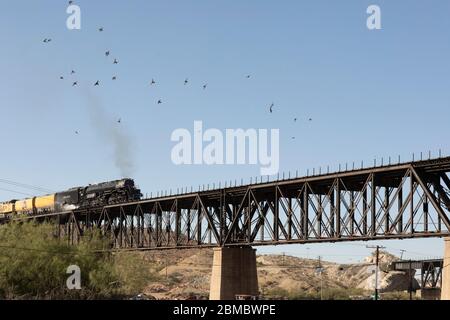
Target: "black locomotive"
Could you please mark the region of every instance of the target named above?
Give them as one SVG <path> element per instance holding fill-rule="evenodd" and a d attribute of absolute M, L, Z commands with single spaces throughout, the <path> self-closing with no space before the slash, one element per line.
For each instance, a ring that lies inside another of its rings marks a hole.
<path fill-rule="evenodd" d="M 5 202 L 0 202 L 0 219 L 14 215 L 20 215 L 24 214 L 31 215 L 37 215 L 52 212 L 61 212 L 80 209 L 94 209 L 113 204 L 136 201 L 141 199 L 142 195 L 140 191 L 135 185 L 134 180 L 130 179 L 119 180 L 95 184 L 84 187 L 80 187 L 72 188 L 66 191 L 56 193 L 47 195 L 18 200 L 12 200 Z"/>
<path fill-rule="evenodd" d="M 134 180 L 130 179 L 123 179 L 119 180 L 90 185 L 86 187 L 81 187 L 69 189 L 68 191 L 57 193 L 55 196 L 55 209 L 62 211 L 77 209 L 95 208 L 102 207 L 106 205 L 135 201 L 140 200 L 142 196 L 140 190 L 136 188 Z"/>

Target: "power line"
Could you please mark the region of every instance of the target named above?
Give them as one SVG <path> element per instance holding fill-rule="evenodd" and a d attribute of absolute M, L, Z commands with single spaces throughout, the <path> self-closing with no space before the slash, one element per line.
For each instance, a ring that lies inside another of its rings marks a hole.
<path fill-rule="evenodd" d="M 58 254 L 66 254 L 70 255 L 77 254 L 74 252 L 64 252 L 56 251 L 41 249 L 32 248 L 20 247 L 10 246 L 0 245 L 0 248 L 5 249 L 10 249 L 28 251 L 32 251 L 49 253 Z"/>
<path fill-rule="evenodd" d="M 385 246 L 382 248 L 390 250 L 398 251 L 401 253 L 407 253 L 415 255 L 419 255 L 421 256 L 428 257 L 429 255 L 430 254 L 421 253 L 413 251 L 402 249 L 397 248 L 390 246 Z M 367 246 L 363 244 L 353 243 L 339 243 L 339 245 L 350 246 L 366 247 Z"/>
<path fill-rule="evenodd" d="M 14 193 L 28 196 L 34 196 L 34 195 L 18 191 L 4 188 L 0 188 L 0 190 Z"/>
<path fill-rule="evenodd" d="M 0 245 L 0 248 L 5 249 L 9 249 L 30 251 L 34 251 L 51 253 L 58 254 L 79 254 L 76 252 L 64 252 L 33 248 L 21 247 L 12 246 Z M 291 264 L 282 263 L 282 264 L 265 264 L 258 266 L 262 268 L 281 267 L 291 268 L 298 269 L 310 269 L 317 270 L 317 265 L 310 265 L 312 266 Z M 322 256 L 319 256 L 319 266 L 324 269 L 328 269 L 337 267 L 341 264 L 338 263 L 330 262 L 323 263 Z M 178 266 L 212 266 L 212 263 L 196 263 L 183 262 L 175 264 Z M 351 266 L 360 267 L 373 266 L 375 263 L 352 263 Z M 87 252 L 97 253 L 102 252 L 106 252 L 99 250 L 91 250 Z M 443 259 L 450 258 L 450 256 L 445 256 L 441 258 Z M 369 245 L 367 248 L 376 248 L 377 246 L 370 247 Z M 378 246 L 382 250 L 385 247 L 379 246 Z M 72 249 L 72 246 L 68 247 Z"/>
<path fill-rule="evenodd" d="M 379 269 L 379 253 L 380 249 L 385 249 L 385 247 L 377 245 L 375 246 L 365 246 L 368 248 L 375 248 L 376 250 L 376 263 L 375 282 L 375 300 L 378 300 L 378 281 L 379 273 L 378 275 Z"/>
<path fill-rule="evenodd" d="M 400 260 L 402 260 L 404 252 L 406 252 L 406 250 L 402 249 L 400 251 L 401 253 Z"/>
<path fill-rule="evenodd" d="M 53 190 L 43 187 L 39 186 L 35 186 L 28 184 L 23 183 L 5 179 L 0 179 L 0 182 L 3 183 L 27 189 L 35 190 L 36 191 L 48 193 L 49 191 L 50 193 L 54 192 Z"/>
<path fill-rule="evenodd" d="M 22 251 L 34 251 L 38 252 L 49 253 L 57 255 L 77 255 L 81 254 L 77 251 L 73 252 L 64 252 L 53 250 L 44 249 L 32 248 L 22 247 L 10 246 L 0 245 L 0 248 L 3 249 L 24 250 Z M 98 254 L 96 253 L 100 253 L 103 251 L 95 250 L 88 250 L 85 252 L 89 253 L 93 253 Z M 73 247 L 69 246 L 71 247 L 66 247 L 66 249 L 68 248 L 70 249 L 75 248 L 77 247 Z"/>

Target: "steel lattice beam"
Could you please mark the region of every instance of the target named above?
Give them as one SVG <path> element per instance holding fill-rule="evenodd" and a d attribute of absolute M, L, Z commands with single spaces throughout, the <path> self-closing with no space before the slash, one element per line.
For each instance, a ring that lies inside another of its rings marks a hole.
<path fill-rule="evenodd" d="M 443 259 L 432 259 L 430 260 L 409 260 L 396 261 L 392 262 L 392 270 L 399 271 L 405 271 L 411 272 L 411 270 L 420 270 L 420 289 L 433 289 L 440 288 L 442 284 L 442 279 Z"/>
<path fill-rule="evenodd" d="M 450 157 L 431 160 L 386 166 L 241 186 L 149 199 L 137 202 L 113 205 L 95 210 L 48 214 L 44 216 L 23 217 L 14 220 L 33 219 L 40 221 L 54 221 L 57 235 L 74 244 L 89 230 L 97 229 L 111 239 L 114 249 L 157 249 L 226 246 L 254 245 L 267 245 L 291 243 L 326 242 L 450 236 L 450 198 L 449 194 L 450 180 L 447 174 L 450 170 Z"/>

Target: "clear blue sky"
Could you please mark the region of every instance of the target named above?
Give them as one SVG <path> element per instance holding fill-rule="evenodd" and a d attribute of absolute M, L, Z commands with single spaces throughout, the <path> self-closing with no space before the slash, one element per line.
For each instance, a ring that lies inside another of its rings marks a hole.
<path fill-rule="evenodd" d="M 281 171 L 298 170 L 303 173 L 309 168 L 330 165 L 335 168 L 341 163 L 400 155 L 407 160 L 413 152 L 442 150 L 449 155 L 448 122 L 450 115 L 450 43 L 448 39 L 450 28 L 450 3 L 446 1 L 363 1 L 209 1 L 203 0 L 153 1 L 74 1 L 81 7 L 82 19 L 81 31 L 69 31 L 65 26 L 67 1 L 42 0 L 38 1 L 4 1 L 0 15 L 0 98 L 2 151 L 0 177 L 61 191 L 73 186 L 121 178 L 116 165 L 111 135 L 132 143 L 126 151 L 133 166 L 132 176 L 144 192 L 202 184 L 259 175 L 259 166 L 174 166 L 170 158 L 171 147 L 170 134 L 176 128 L 192 128 L 194 120 L 203 120 L 205 128 L 279 128 L 281 137 L 280 161 Z M 283 252 L 314 256 L 321 254 L 335 260 L 348 260 L 351 255 L 365 255 L 368 251 L 364 246 L 336 245 L 292 246 L 260 248 L 260 252 Z M 442 254 L 442 239 L 413 241 L 389 241 L 381 244 L 433 256 Z M 371 4 L 379 4 L 382 14 L 382 30 L 370 31 L 366 28 L 366 8 Z M 20 195 L 0 190 L 0 200 L 16 198 Z M 268 106 L 275 102 L 275 112 L 269 115 Z M 92 108 L 103 108 L 103 114 L 93 114 Z M 153 77 L 157 82 L 156 87 L 148 85 Z M 44 44 L 43 38 L 52 38 L 52 43 Z M 184 78 L 189 78 L 189 86 L 183 86 Z M 112 51 L 109 59 L 103 54 L 107 50 Z M 92 87 L 98 79 L 101 87 Z M 70 86 L 76 79 L 79 87 Z M 97 27 L 104 27 L 104 32 L 98 32 Z M 111 64 L 116 57 L 120 64 Z"/>

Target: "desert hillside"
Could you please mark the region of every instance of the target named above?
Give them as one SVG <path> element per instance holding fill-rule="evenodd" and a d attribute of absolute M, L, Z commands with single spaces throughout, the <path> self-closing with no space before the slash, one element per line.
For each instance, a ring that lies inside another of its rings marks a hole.
<path fill-rule="evenodd" d="M 325 298 L 338 298 L 344 294 L 350 296 L 365 296 L 370 295 L 374 288 L 375 278 L 374 256 L 367 257 L 362 263 L 352 264 L 339 264 L 321 260 L 319 269 L 319 261 L 314 259 L 307 259 L 283 255 L 257 255 L 257 261 L 259 286 L 261 294 L 265 298 L 318 299 L 321 295 Z M 144 293 L 157 299 L 207 299 L 209 293 L 210 277 L 213 257 L 212 250 L 195 250 L 187 250 L 152 252 L 145 252 L 145 257 L 159 274 L 160 280 L 148 284 Z M 406 273 L 389 271 L 388 266 L 390 262 L 399 258 L 383 251 L 380 255 L 380 292 L 388 292 L 408 290 L 409 284 L 409 277 Z M 419 286 L 414 279 L 414 287 Z"/>

